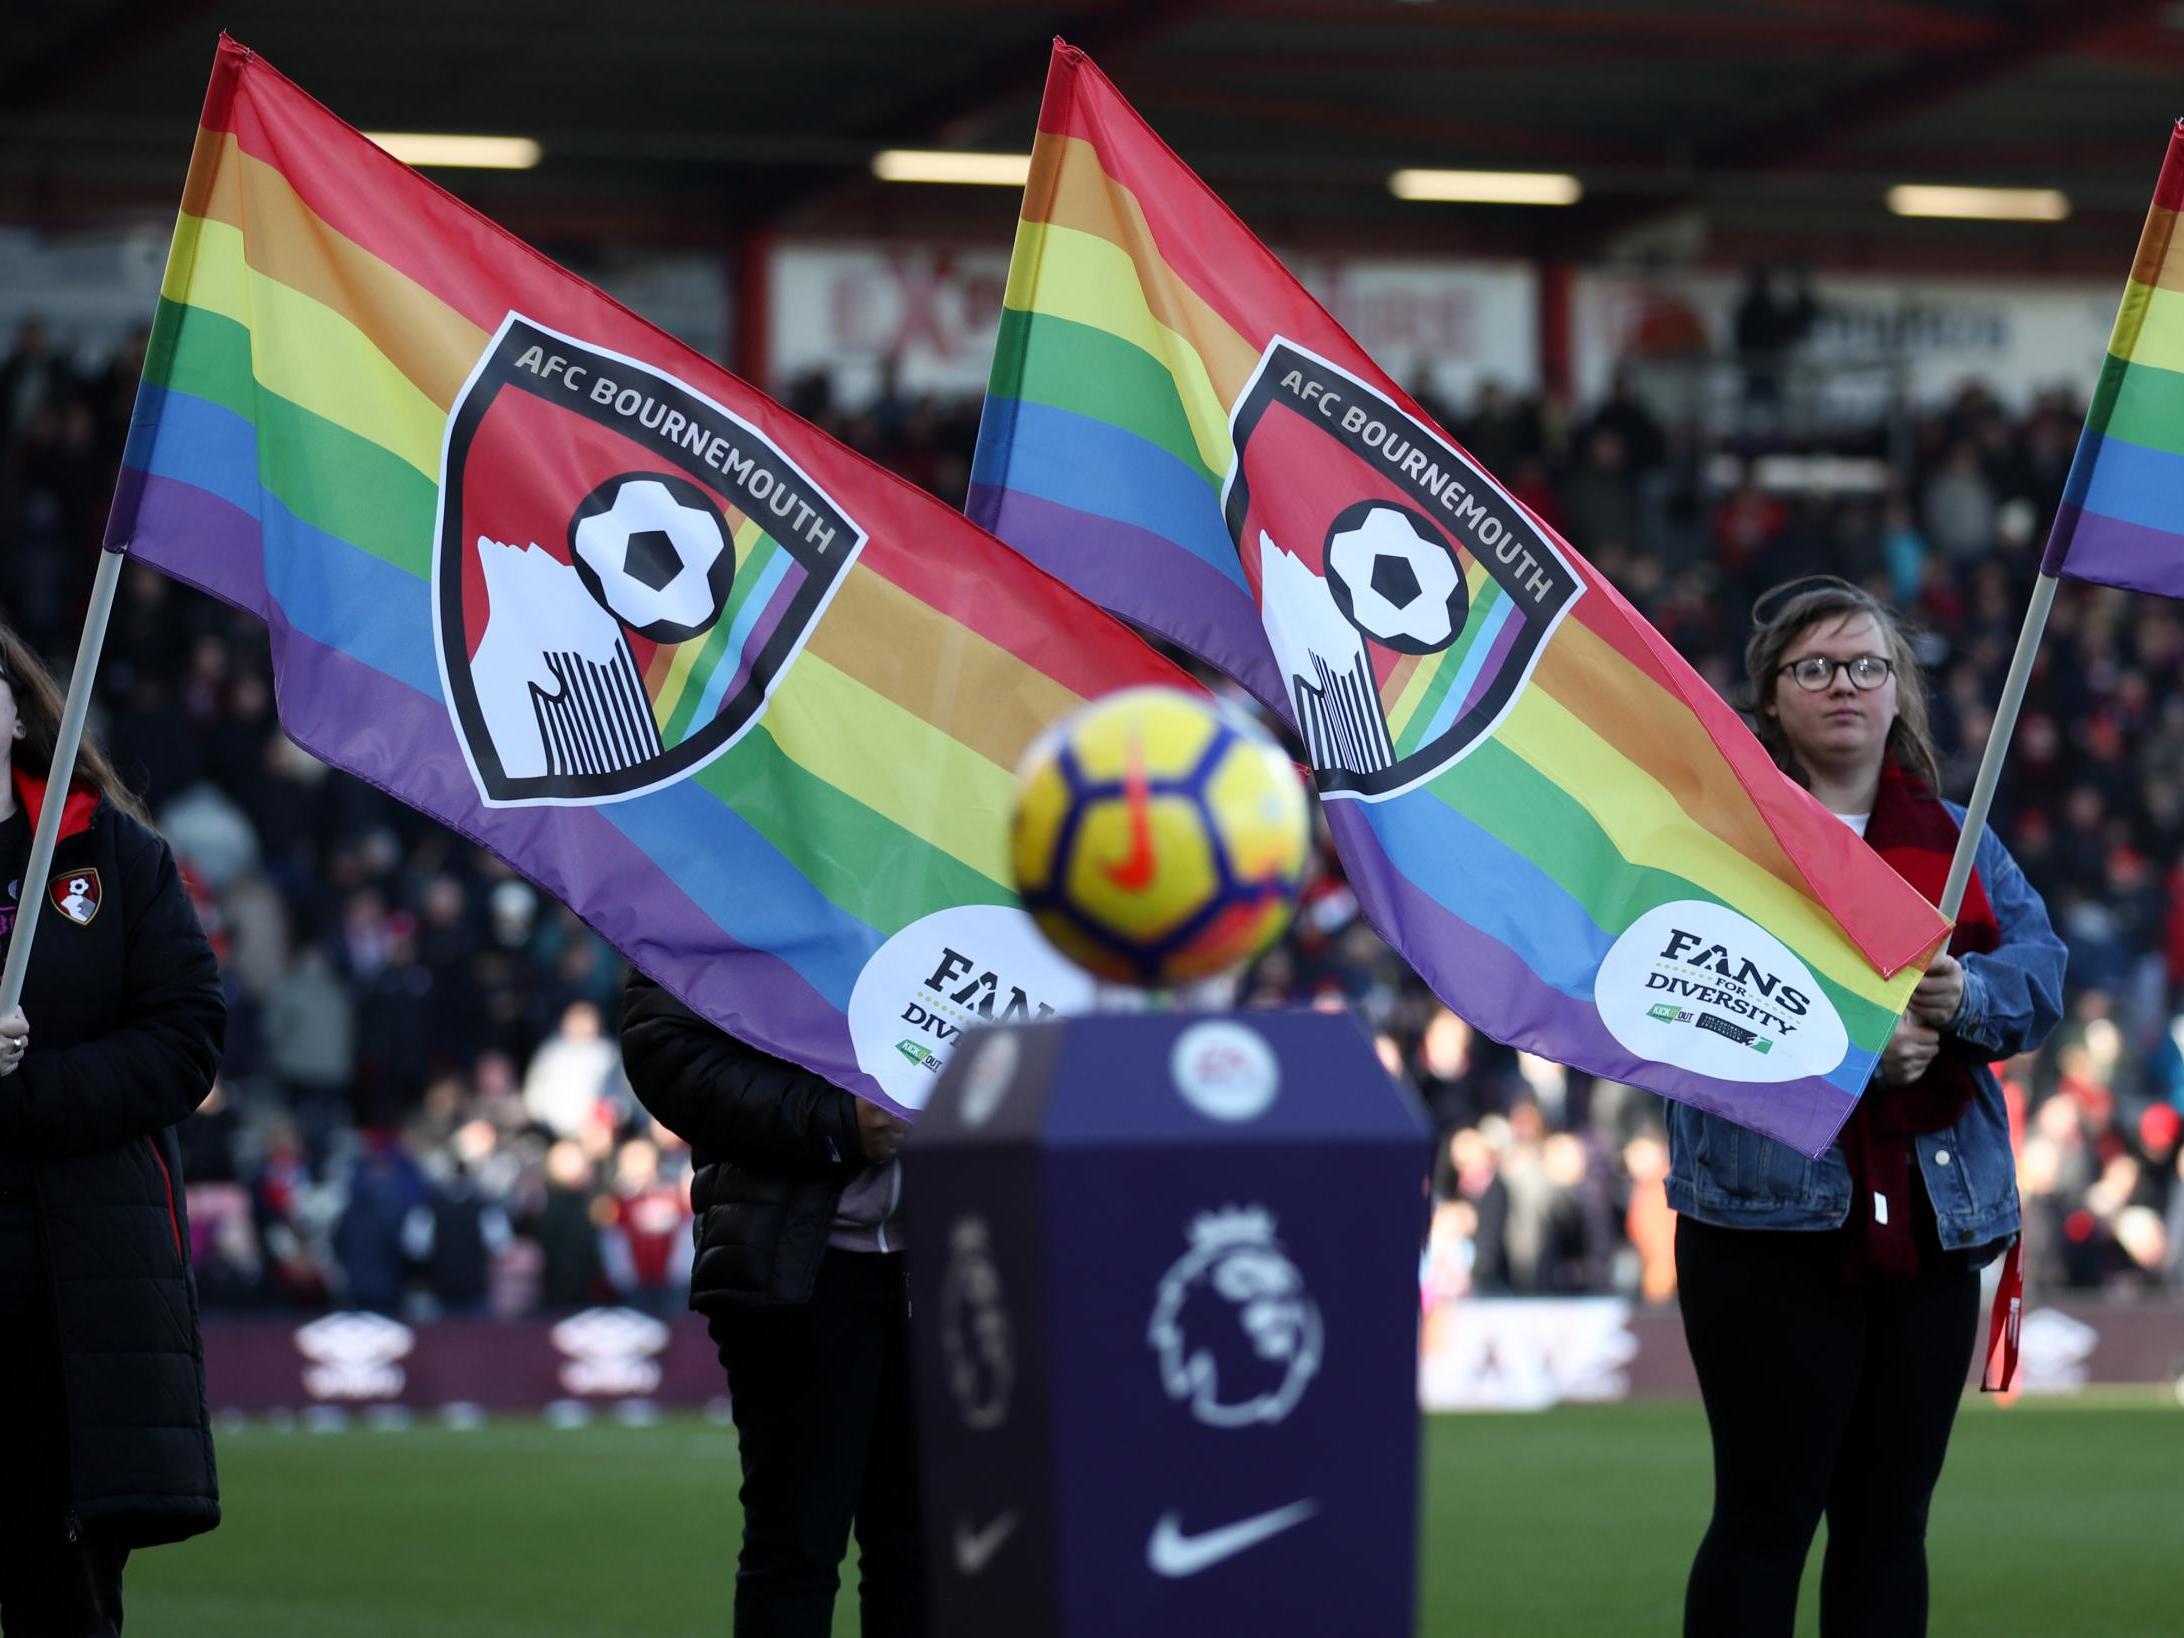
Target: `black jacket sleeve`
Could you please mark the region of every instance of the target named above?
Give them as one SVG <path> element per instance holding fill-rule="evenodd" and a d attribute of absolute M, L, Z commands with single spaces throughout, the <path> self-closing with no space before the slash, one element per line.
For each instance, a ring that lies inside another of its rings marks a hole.
<path fill-rule="evenodd" d="M 817 1173 L 836 1167 L 859 1169 L 864 1163 L 854 1096 L 811 1072 L 763 1052 L 731 1036 L 698 1015 L 649 978 L 633 971 L 626 990 L 622 1046 L 626 1071 L 635 1096 L 653 1116 L 704 1156 L 791 1172 Z"/>
<path fill-rule="evenodd" d="M 167 845 L 157 834 L 131 824 L 116 841 L 127 920 L 120 1027 L 93 1039 L 58 1048 L 39 1047 L 34 1018 L 31 1049 L 14 1075 L 0 1079 L 0 1149 L 44 1155 L 80 1154 L 111 1148 L 178 1123 L 199 1107 L 214 1081 L 224 1041 L 225 1014 L 216 961 Z"/>

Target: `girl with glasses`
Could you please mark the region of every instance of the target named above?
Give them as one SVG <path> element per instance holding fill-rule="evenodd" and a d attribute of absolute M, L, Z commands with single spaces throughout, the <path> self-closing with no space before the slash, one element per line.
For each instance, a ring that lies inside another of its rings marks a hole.
<path fill-rule="evenodd" d="M 1685 1629 L 1690 1638 L 1790 1638 L 1804 1563 L 1821 1519 L 1829 1526 L 1820 1590 L 1822 1638 L 1895 1638 L 1927 1630 L 1926 1521 L 1975 1344 L 1980 1270 L 2019 1235 L 2019 1209 L 2006 1112 L 1992 1063 L 2035 1048 L 2058 1020 L 2065 955 L 2039 898 L 1990 829 L 1948 950 L 1928 968 L 1839 1140 L 1819 1161 L 1685 1104 L 1669 1105 L 1677 1266 L 1684 1325 L 1708 1414 L 1716 1470 L 1714 1511 L 1688 1580 Z M 1780 767 L 1932 899 L 1939 900 L 1964 810 L 1937 797 L 1938 773 L 1919 668 L 1892 613 L 1855 585 L 1825 578 L 1780 588 L 1760 601 L 1746 655 L 1758 734 Z"/>

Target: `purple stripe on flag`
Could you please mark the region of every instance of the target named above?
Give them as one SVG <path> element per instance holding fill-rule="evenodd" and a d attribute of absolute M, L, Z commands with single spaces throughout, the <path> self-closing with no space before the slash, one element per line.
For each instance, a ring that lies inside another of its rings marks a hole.
<path fill-rule="evenodd" d="M 159 518 L 158 548 L 144 555 L 161 570 L 251 613 L 266 612 L 282 725 L 297 744 L 485 847 L 577 912 L 600 936 L 698 1012 L 738 1036 L 885 1107 L 902 1112 L 860 1068 L 843 1015 L 782 959 L 738 942 L 690 899 L 601 809 L 571 806 L 486 809 L 472 782 L 445 706 L 344 652 L 324 646 L 288 624 L 264 586 L 257 520 L 195 486 L 155 477 L 142 485 L 143 517 Z"/>
<path fill-rule="evenodd" d="M 1492 1018 L 1494 1038 L 1554 1061 L 1628 1084 L 1641 1083 L 1770 1136 L 1814 1157 L 1825 1152 L 1856 1102 L 1820 1077 L 1765 1086 L 1748 1085 L 1695 1074 L 1633 1056 L 1609 1031 L 1593 1006 L 1547 984 L 1508 946 L 1459 918 L 1390 866 L 1361 803 L 1327 802 L 1323 807 L 1361 906 L 1372 925 L 1391 945 L 1403 950 L 1437 994 L 1466 996 L 1477 1018 Z"/>
<path fill-rule="evenodd" d="M 122 499 L 125 491 L 136 538 L 125 544 L 131 557 L 141 559 L 263 620 L 267 599 L 263 568 L 263 550 L 258 521 L 218 496 L 192 485 L 125 467 L 117 485 L 115 516 L 123 516 Z"/>
<path fill-rule="evenodd" d="M 2044 568 L 2069 578 L 2184 599 L 2184 536 L 2067 505 L 2059 508 Z"/>
<path fill-rule="evenodd" d="M 802 565 L 790 559 L 788 568 L 743 640 L 734 669 L 723 686 L 716 688 L 710 678 L 706 684 L 700 718 L 693 720 L 693 733 L 702 727 L 722 700 L 731 699 L 748 681 L 754 657 L 764 651 L 808 577 Z"/>
<path fill-rule="evenodd" d="M 1462 721 L 1478 704 L 1497 679 L 1524 622 L 1513 607 L 1495 636 L 1464 703 L 1454 720 Z"/>
<path fill-rule="evenodd" d="M 1256 607 L 1247 593 L 1187 549 L 1144 528 L 1080 511 L 1021 491 L 980 484 L 970 489 L 966 514 L 1056 578 L 1102 606 L 1165 637 L 1233 676 L 1286 721 L 1294 715 Z"/>

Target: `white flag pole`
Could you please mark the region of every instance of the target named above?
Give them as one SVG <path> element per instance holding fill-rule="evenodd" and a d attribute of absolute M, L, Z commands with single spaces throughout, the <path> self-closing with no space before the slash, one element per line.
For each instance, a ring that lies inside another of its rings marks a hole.
<path fill-rule="evenodd" d="M 2057 577 L 2046 572 L 2039 574 L 1996 710 L 1939 907 L 1943 915 L 1953 922 L 1957 918 L 1973 867 L 1973 860 L 1984 832 L 2003 761 L 2012 740 L 2030 672 L 2059 584 Z"/>
<path fill-rule="evenodd" d="M 38 917 L 46 896 L 46 883 L 80 743 L 94 678 L 125 554 L 123 549 L 103 548 L 75 664 L 64 705 L 28 864 L 22 879 L 20 906 L 0 984 L 0 1017 L 12 1012 L 18 1004 Z"/>

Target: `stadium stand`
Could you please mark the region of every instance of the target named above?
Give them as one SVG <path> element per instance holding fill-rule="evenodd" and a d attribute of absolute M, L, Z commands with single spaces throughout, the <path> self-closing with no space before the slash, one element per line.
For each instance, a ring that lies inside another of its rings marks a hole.
<path fill-rule="evenodd" d="M 294 747 L 278 730 L 261 628 L 147 570 L 126 576 L 99 683 L 97 727 L 176 845 L 223 958 L 231 1010 L 227 1066 L 214 1099 L 184 1128 L 194 1249 L 206 1302 L 215 1309 L 517 1315 L 612 1300 L 660 1313 L 679 1308 L 686 1254 L 688 1152 L 636 1110 L 617 1065 L 620 959 L 567 912 L 479 850 Z M 1773 582 L 1820 569 L 1858 577 L 1920 624 L 1951 796 L 1968 788 L 2083 409 L 2051 393 L 2013 411 L 1975 382 L 1915 413 L 1806 438 L 1782 406 L 1795 335 L 1739 366 L 1741 406 L 1723 422 L 1663 421 L 1632 381 L 1576 410 L 1484 384 L 1469 403 L 1428 406 L 1523 499 L 1575 541 L 1715 686 L 1734 698 L 1751 601 Z M 1997 818 L 2072 949 L 2067 1022 L 2043 1053 L 2008 1065 L 2034 1290 L 2147 1291 L 2184 1284 L 2184 698 L 2184 618 L 2163 600 L 2071 586 L 2056 605 Z M 1292 934 L 1245 979 L 1251 1001 L 1355 1006 L 1426 1099 L 1442 1136 L 1427 1281 L 1438 1294 L 1618 1292 L 1658 1303 L 1673 1294 L 1660 1105 L 1650 1096 L 1507 1050 L 1445 1011 L 1363 923 L 1329 856 Z M 86 359 L 27 321 L 0 363 L 0 610 L 58 665 L 70 656 L 145 342 L 140 332 Z M 811 377 L 785 387 L 791 407 L 951 503 L 964 493 L 979 403 L 896 393 L 845 406 Z"/>

